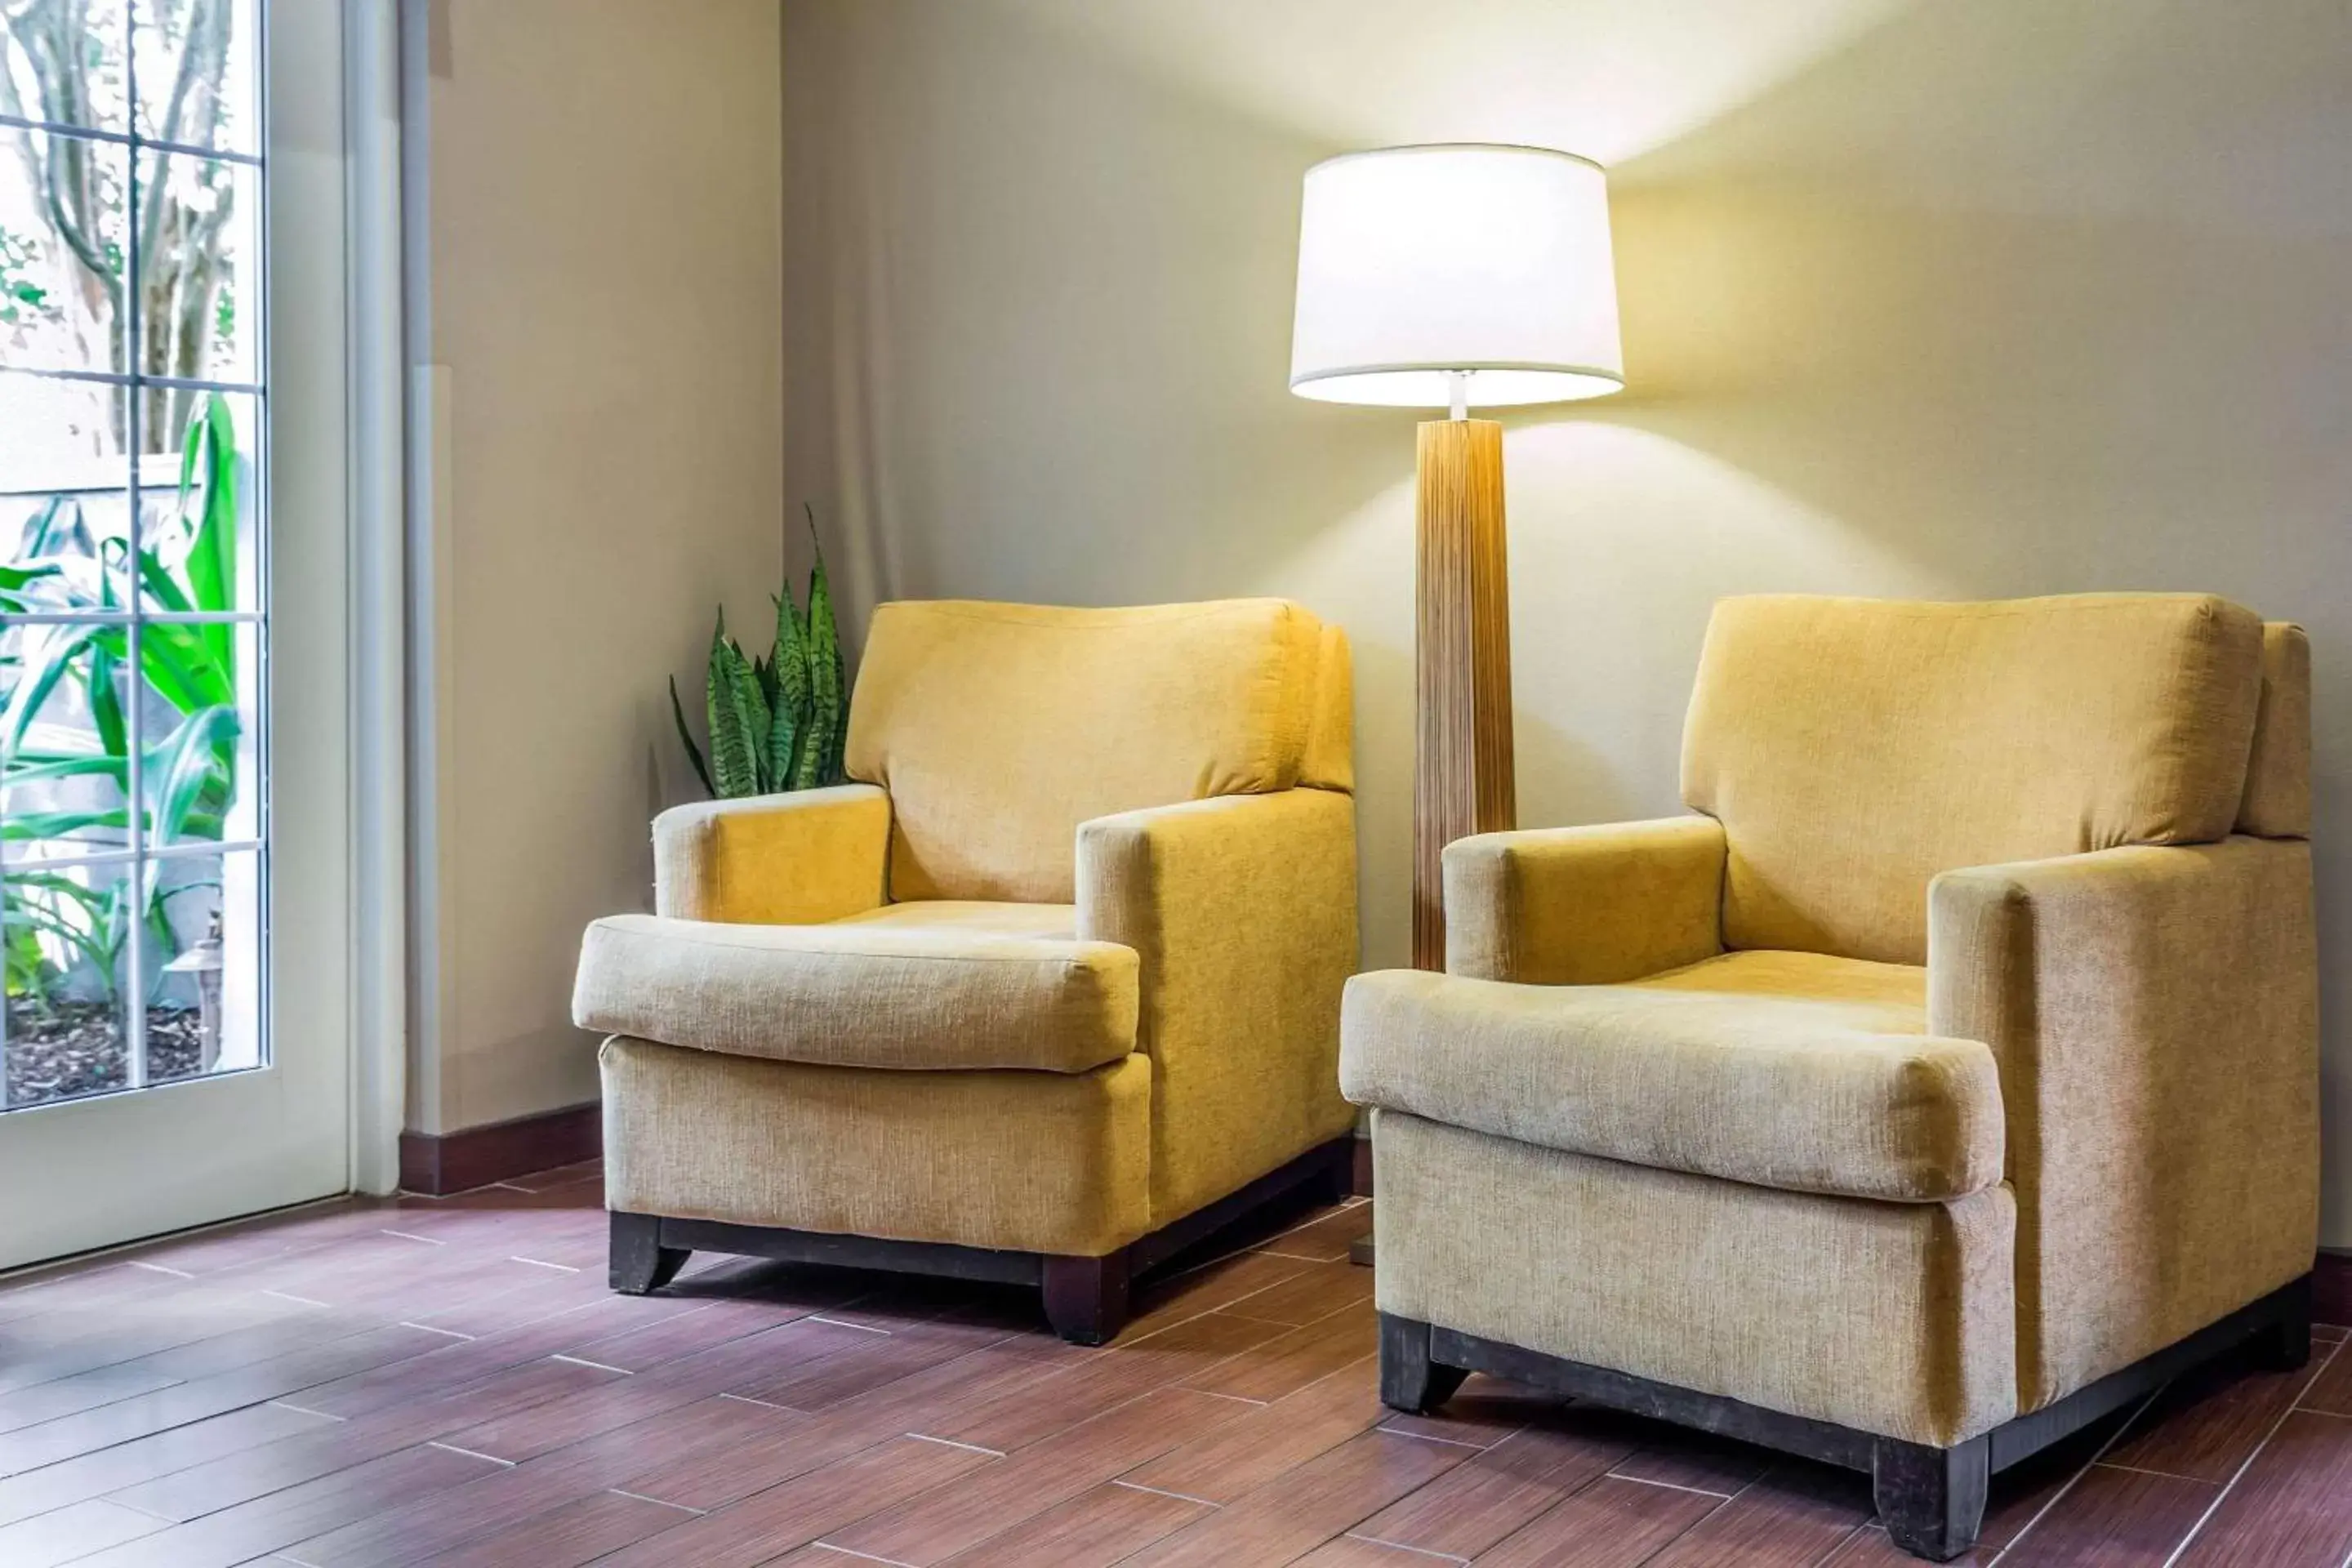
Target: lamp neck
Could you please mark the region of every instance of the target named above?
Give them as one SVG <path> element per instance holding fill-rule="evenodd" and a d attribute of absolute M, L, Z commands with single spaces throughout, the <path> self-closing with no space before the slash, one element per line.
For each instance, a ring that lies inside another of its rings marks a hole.
<path fill-rule="evenodd" d="M 1446 373 L 1450 403 L 1450 419 L 1456 422 L 1465 421 L 1468 416 L 1468 381 L 1470 373 L 1465 371 L 1450 371 Z"/>

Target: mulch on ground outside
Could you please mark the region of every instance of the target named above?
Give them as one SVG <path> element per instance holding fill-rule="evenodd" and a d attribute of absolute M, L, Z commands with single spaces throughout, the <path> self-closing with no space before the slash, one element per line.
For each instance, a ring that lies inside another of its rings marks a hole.
<path fill-rule="evenodd" d="M 12 1108 L 127 1088 L 129 1061 L 121 1016 L 109 1004 L 60 1002 L 41 1005 L 13 998 L 6 1005 L 5 1060 L 8 1106 Z M 152 1008 L 147 1015 L 148 1073 L 151 1084 L 197 1075 L 201 1047 L 198 1011 L 192 1008 Z"/>

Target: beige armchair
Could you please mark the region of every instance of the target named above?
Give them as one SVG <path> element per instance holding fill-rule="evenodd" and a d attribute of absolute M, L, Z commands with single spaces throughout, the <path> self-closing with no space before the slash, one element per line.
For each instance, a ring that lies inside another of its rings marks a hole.
<path fill-rule="evenodd" d="M 845 786 L 674 809 L 656 822 L 656 913 L 599 920 L 585 934 L 573 1005 L 577 1023 L 609 1036 L 601 1051 L 613 1288 L 638 1293 L 662 1286 L 696 1247 L 1036 1284 L 1061 1334 L 1096 1343 L 1118 1331 L 1131 1277 L 1257 1203 L 1308 1184 L 1340 1196 L 1351 1183 L 1353 1112 L 1336 1090 L 1338 1006 L 1357 952 L 1349 661 L 1344 638 L 1291 604 L 1256 600 L 1102 611 L 955 603 L 886 604 L 874 615 L 850 710 Z"/>
<path fill-rule="evenodd" d="M 2306 1356 L 2317 1205 L 2315 971 L 2308 826 L 2308 649 L 2302 633 L 2210 596 L 2091 595 L 1974 605 L 1771 596 L 1725 601 L 1710 626 L 1685 732 L 1683 800 L 1700 815 L 1649 824 L 1483 835 L 1445 851 L 1448 973 L 1381 973 L 1350 982 L 1343 1016 L 1343 1089 L 1373 1113 L 1383 1396 L 1402 1409 L 1435 1405 L 1475 1368 L 1872 1471 L 1879 1510 L 1898 1544 L 1939 1561 L 1969 1550 L 1990 1475 L 2240 1341 L 2290 1365 Z"/>

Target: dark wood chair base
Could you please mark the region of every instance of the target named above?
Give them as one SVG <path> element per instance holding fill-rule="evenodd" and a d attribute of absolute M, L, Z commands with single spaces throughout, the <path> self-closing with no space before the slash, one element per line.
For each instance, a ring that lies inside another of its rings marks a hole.
<path fill-rule="evenodd" d="M 1444 1403 L 1473 1371 L 1528 1384 L 1574 1398 L 1685 1426 L 1871 1474 L 1874 1502 L 1894 1542 L 1915 1556 L 1943 1563 L 1970 1551 L 1980 1527 L 1990 1478 L 2111 1413 L 2145 1397 L 2188 1369 L 2231 1350 L 2244 1349 L 2264 1367 L 2301 1367 L 2309 1358 L 2313 1282 L 2307 1275 L 2177 1342 L 2045 1406 L 1949 1448 L 1910 1443 L 1656 1382 L 1383 1313 L 1379 1321 L 1382 1402 L 1398 1410 L 1424 1413 Z"/>
<path fill-rule="evenodd" d="M 1428 1414 L 1450 1399 L 1468 1375 L 1468 1369 L 1438 1363 L 1431 1355 L 1431 1325 L 1384 1313 L 1379 1315 L 1380 1344 L 1380 1388 L 1381 1402 L 1392 1409 L 1413 1414 Z"/>
<path fill-rule="evenodd" d="M 616 1292 L 642 1296 L 670 1283 L 691 1255 L 688 1248 L 662 1247 L 659 1237 L 659 1221 L 655 1216 L 614 1212 L 610 1216 L 609 1285 Z"/>
<path fill-rule="evenodd" d="M 1128 1320 L 1131 1285 L 1172 1257 L 1269 1203 L 1294 1196 L 1336 1203 L 1353 1191 L 1355 1141 L 1352 1135 L 1325 1143 L 1210 1205 L 1102 1257 L 1075 1257 L 913 1242 L 611 1211 L 610 1279 L 614 1290 L 640 1296 L 671 1282 L 694 1250 L 1033 1286 L 1041 1289 L 1047 1321 L 1063 1340 L 1096 1346 L 1113 1340 Z"/>
<path fill-rule="evenodd" d="M 1874 1442 L 1871 1469 L 1874 1504 L 1894 1543 L 1913 1555 L 1941 1563 L 1963 1554 L 1975 1545 L 1985 1509 L 1990 1471 L 1989 1436 L 1981 1435 L 1948 1449 L 1884 1437 Z"/>
<path fill-rule="evenodd" d="M 1049 1325 L 1067 1342 L 1091 1346 L 1103 1344 L 1117 1335 L 1129 1315 L 1130 1277 L 1129 1254 L 1124 1250 L 1101 1257 L 1043 1256 L 1041 1286 L 1044 1308 Z"/>
<path fill-rule="evenodd" d="M 2252 1351 L 2258 1364 L 2272 1372 L 2290 1372 L 2303 1369 L 2311 1359 L 2315 1277 L 2307 1275 L 2289 1285 L 2284 1293 L 2292 1296 L 2275 1320 L 2255 1336 Z"/>

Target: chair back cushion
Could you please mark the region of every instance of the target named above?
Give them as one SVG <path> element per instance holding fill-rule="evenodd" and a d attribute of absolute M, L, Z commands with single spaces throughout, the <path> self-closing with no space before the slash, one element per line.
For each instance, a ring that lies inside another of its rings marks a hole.
<path fill-rule="evenodd" d="M 1059 903 L 1074 902 L 1076 828 L 1094 816 L 1223 795 L 1279 791 L 1304 784 L 1346 789 L 1344 731 L 1332 729 L 1346 710 L 1344 651 L 1307 611 L 1282 600 L 1258 599 L 1110 609 L 1074 609 L 958 601 L 887 603 L 874 613 L 858 673 L 845 746 L 848 775 L 887 788 L 893 811 L 889 876 L 893 900 L 979 900 Z"/>
<path fill-rule="evenodd" d="M 1723 918 L 1727 947 L 1805 950 L 1907 964 L 1926 962 L 1927 884 L 1945 869 L 2145 844 L 2201 843 L 2224 837 L 2240 814 L 2263 679 L 2263 626 L 2251 612 L 2209 595 L 2090 595 L 1973 604 L 1777 595 L 1729 598 L 1716 606 L 1685 725 L 1682 771 L 1684 802 L 1723 821 L 1728 847 Z"/>
<path fill-rule="evenodd" d="M 2273 838 L 2308 837 L 2311 816 L 2311 687 L 2310 647 L 2305 629 L 2294 624 L 2273 622 L 2263 626 L 2262 691 L 2244 789 L 2236 825 L 2239 833 Z"/>
<path fill-rule="evenodd" d="M 1345 632 L 1335 626 L 1320 626 L 1311 710 L 1297 784 L 1303 786 L 1351 794 L 1354 782 L 1351 657 Z"/>

